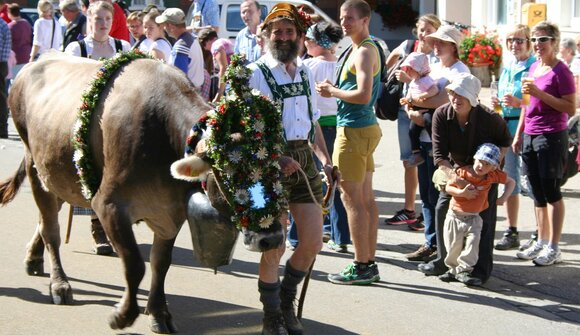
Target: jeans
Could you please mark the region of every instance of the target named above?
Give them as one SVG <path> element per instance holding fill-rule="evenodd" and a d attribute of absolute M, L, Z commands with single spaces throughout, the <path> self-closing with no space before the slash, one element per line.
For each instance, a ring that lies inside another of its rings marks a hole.
<path fill-rule="evenodd" d="M 479 258 L 473 270 L 472 275 L 480 279 L 485 283 L 490 277 L 493 267 L 493 248 L 497 214 L 497 208 L 496 203 L 498 192 L 498 184 L 492 184 L 488 194 L 488 199 L 489 207 L 480 213 L 483 223 L 479 248 Z M 431 262 L 437 269 L 445 269 L 444 259 L 448 255 L 444 245 L 443 232 L 445 219 L 449 206 L 451 196 L 444 192 L 440 192 L 439 198 L 435 209 L 436 215 L 436 233 L 438 249 L 437 250 L 438 254 L 436 259 Z"/>
<path fill-rule="evenodd" d="M 437 246 L 435 223 L 435 209 L 439 195 L 432 181 L 433 174 L 436 169 L 433 158 L 429 155 L 432 150 L 432 143 L 424 142 L 420 143 L 421 154 L 425 161 L 426 162 L 418 166 L 419 191 L 422 204 L 422 214 L 423 214 L 425 230 L 425 244 L 431 248 Z"/>
<path fill-rule="evenodd" d="M 330 233 L 331 239 L 338 244 L 351 244 L 346 211 L 340 197 L 340 192 L 337 190 L 334 197 L 334 204 L 330 209 L 329 215 L 325 215 L 323 226 L 323 232 Z M 336 137 L 336 126 L 321 126 L 322 131 L 329 154 L 332 157 L 334 146 L 334 141 Z M 297 230 L 291 215 L 289 215 L 290 225 L 290 229 L 288 233 L 288 241 L 293 246 L 297 246 L 298 242 L 298 237 Z M 315 157 L 315 162 L 320 170 L 323 164 Z M 327 188 L 326 183 L 323 183 L 323 193 L 325 193 Z"/>

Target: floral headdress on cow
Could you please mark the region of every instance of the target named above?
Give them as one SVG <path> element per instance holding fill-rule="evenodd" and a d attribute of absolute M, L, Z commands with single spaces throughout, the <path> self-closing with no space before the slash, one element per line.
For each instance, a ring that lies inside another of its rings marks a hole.
<path fill-rule="evenodd" d="M 232 90 L 219 103 L 216 108 L 206 113 L 193 127 L 187 140 L 185 158 L 172 166 L 172 173 L 177 179 L 196 180 L 200 177 L 193 167 L 199 164 L 199 157 L 195 156 L 195 144 L 203 137 L 207 150 L 206 155 L 213 169 L 217 171 L 216 179 L 220 188 L 232 211 L 231 219 L 240 230 L 258 231 L 270 227 L 278 217 L 286 201 L 281 182 L 281 169 L 277 159 L 282 155 L 283 143 L 281 115 L 280 108 L 258 91 L 249 89 L 248 81 L 252 73 L 245 65 L 244 55 L 233 55 L 225 74 L 225 79 L 230 83 Z"/>

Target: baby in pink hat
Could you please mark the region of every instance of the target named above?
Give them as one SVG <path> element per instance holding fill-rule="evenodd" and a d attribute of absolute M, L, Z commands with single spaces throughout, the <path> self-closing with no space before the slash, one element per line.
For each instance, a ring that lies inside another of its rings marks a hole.
<path fill-rule="evenodd" d="M 408 109 L 413 109 L 413 101 L 422 101 L 430 97 L 437 95 L 439 91 L 437 84 L 429 75 L 430 69 L 427 55 L 419 52 L 411 52 L 401 65 L 401 69 L 413 80 L 409 84 L 406 96 L 400 99 L 400 105 L 408 105 Z M 408 161 L 408 166 L 417 166 L 425 162 L 420 152 L 420 134 L 424 128 L 431 137 L 431 126 L 433 110 L 423 110 L 422 114 L 424 125 L 420 126 L 413 122 L 411 122 L 409 133 L 413 155 Z"/>

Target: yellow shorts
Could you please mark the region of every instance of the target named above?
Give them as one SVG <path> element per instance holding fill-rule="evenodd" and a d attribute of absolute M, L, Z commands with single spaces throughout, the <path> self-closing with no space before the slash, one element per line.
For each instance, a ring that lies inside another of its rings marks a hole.
<path fill-rule="evenodd" d="M 374 165 L 373 154 L 382 136 L 382 133 L 379 124 L 373 125 L 361 128 L 337 127 L 337 134 L 334 146 L 333 158 L 333 163 L 338 166 L 343 181 L 363 182 L 367 172 L 374 172 Z"/>

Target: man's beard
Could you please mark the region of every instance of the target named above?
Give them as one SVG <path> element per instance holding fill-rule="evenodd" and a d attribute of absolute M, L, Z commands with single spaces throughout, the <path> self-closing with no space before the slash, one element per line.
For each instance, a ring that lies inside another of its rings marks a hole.
<path fill-rule="evenodd" d="M 292 61 L 296 59 L 298 55 L 298 39 L 293 41 L 291 40 L 282 41 L 278 40 L 268 40 L 268 49 L 271 53 L 274 58 L 279 61 L 283 63 L 288 63 L 286 62 Z"/>

